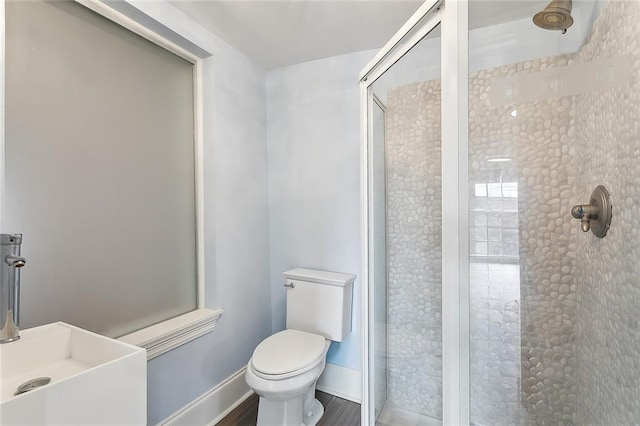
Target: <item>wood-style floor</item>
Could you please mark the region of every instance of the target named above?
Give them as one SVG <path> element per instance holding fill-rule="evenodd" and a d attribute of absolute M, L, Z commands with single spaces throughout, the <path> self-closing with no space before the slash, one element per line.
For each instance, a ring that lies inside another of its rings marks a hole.
<path fill-rule="evenodd" d="M 316 391 L 316 398 L 321 402 L 324 407 L 324 414 L 317 426 L 360 426 L 360 404 L 345 400 L 326 393 Z M 258 406 L 259 397 L 254 394 L 246 400 L 225 417 L 222 421 L 218 423 L 218 426 L 256 426 Z"/>

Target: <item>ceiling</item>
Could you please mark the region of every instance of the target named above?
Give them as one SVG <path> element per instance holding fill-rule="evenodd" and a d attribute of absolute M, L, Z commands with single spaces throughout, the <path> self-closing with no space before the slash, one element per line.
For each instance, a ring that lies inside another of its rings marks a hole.
<path fill-rule="evenodd" d="M 172 0 L 172 4 L 213 33 L 267 69 L 282 67 L 317 59 L 365 50 L 381 48 L 419 7 L 423 1 L 409 0 L 239 0 Z M 470 19 L 472 28 L 531 16 L 546 5 L 547 0 L 470 0 Z"/>

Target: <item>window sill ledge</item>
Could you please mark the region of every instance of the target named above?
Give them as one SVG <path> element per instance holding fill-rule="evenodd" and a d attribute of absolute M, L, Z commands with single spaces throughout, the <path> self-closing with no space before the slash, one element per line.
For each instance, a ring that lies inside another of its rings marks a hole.
<path fill-rule="evenodd" d="M 196 310 L 126 335 L 117 339 L 126 343 L 141 347 L 147 350 L 147 360 L 152 359 L 212 331 L 215 327 L 216 321 L 223 314 L 223 309 L 196 309 Z"/>

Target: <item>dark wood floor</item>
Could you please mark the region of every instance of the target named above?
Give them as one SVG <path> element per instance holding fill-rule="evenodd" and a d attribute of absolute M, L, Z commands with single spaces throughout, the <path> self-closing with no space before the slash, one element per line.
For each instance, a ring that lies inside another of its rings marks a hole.
<path fill-rule="evenodd" d="M 316 391 L 316 398 L 321 402 L 324 407 L 324 414 L 317 426 L 360 426 L 360 404 L 345 400 L 326 393 Z M 218 426 L 256 426 L 259 397 L 254 394 L 246 400 L 225 417 L 222 421 L 218 423 Z"/>

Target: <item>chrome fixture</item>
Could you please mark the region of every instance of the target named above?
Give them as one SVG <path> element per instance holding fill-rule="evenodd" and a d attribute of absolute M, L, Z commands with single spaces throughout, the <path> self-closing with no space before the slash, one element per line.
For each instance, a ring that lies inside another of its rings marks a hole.
<path fill-rule="evenodd" d="M 32 379 L 24 383 L 19 386 L 14 394 L 16 396 L 30 391 L 37 388 L 45 385 L 51 382 L 51 377 L 37 377 L 39 378 Z"/>
<path fill-rule="evenodd" d="M 534 15 L 533 20 L 534 24 L 543 29 L 552 30 L 561 30 L 564 35 L 567 29 L 573 25 L 573 19 L 571 15 L 572 5 L 572 0 L 552 0 L 544 10 Z"/>
<path fill-rule="evenodd" d="M 295 283 L 293 282 L 285 284 L 284 283 L 284 287 L 295 288 Z"/>
<path fill-rule="evenodd" d="M 589 204 L 577 205 L 571 209 L 571 213 L 574 218 L 581 220 L 581 228 L 583 232 L 588 232 L 590 229 L 594 235 L 599 238 L 603 238 L 606 234 L 610 226 L 612 215 L 612 209 L 609 192 L 603 185 L 598 185 L 592 193 Z"/>
<path fill-rule="evenodd" d="M 19 304 L 20 282 L 20 268 L 24 267 L 26 263 L 26 259 L 20 256 L 20 250 L 22 239 L 22 234 L 0 234 L 0 257 L 4 261 L 0 261 L 0 343 L 8 343 L 19 339 Z"/>
<path fill-rule="evenodd" d="M 12 254 L 7 254 L 9 255 L 5 256 L 5 261 L 9 266 L 18 268 L 21 267 L 25 266 L 26 262 L 26 259 Z"/>

